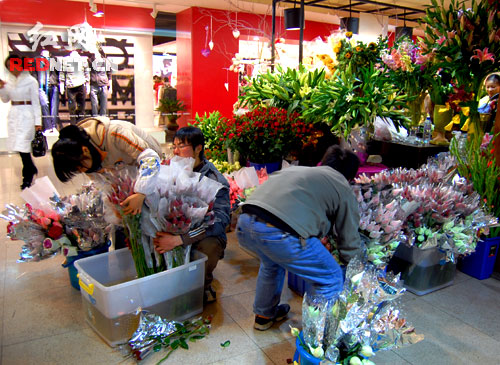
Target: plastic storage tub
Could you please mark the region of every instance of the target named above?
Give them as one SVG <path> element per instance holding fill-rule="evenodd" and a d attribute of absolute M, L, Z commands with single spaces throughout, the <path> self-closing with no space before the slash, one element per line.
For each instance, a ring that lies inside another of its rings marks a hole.
<path fill-rule="evenodd" d="M 475 252 L 461 259 L 458 264 L 458 269 L 466 274 L 481 280 L 489 278 L 492 275 L 500 243 L 500 237 L 493 237 L 478 242 Z"/>
<path fill-rule="evenodd" d="M 453 284 L 456 273 L 456 264 L 452 262 L 445 262 L 446 255 L 437 248 L 422 249 L 401 243 L 398 247 L 388 265 L 387 270 L 396 273 L 401 273 L 401 278 L 404 282 L 404 286 L 411 292 L 417 295 L 424 295 Z"/>
<path fill-rule="evenodd" d="M 74 264 L 78 271 L 85 319 L 94 330 L 112 347 L 127 342 L 138 326 L 139 317 L 137 313 L 137 309 L 147 309 L 169 320 L 184 320 L 202 312 L 203 308 L 203 297 L 205 262 L 208 257 L 197 251 L 193 251 L 191 263 L 159 273 L 138 279 L 132 257 L 129 248 L 119 250 L 78 260 Z"/>
<path fill-rule="evenodd" d="M 302 277 L 295 274 L 291 272 L 288 272 L 288 287 L 296 293 L 301 296 L 303 296 L 307 289 L 308 285 L 307 283 Z"/>

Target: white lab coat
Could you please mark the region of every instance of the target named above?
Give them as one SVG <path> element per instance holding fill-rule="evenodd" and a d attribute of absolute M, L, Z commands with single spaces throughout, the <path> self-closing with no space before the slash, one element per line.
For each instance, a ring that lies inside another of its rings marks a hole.
<path fill-rule="evenodd" d="M 35 138 L 35 125 L 42 125 L 41 118 L 41 111 L 38 91 L 39 87 L 38 81 L 33 77 L 27 71 L 23 71 L 17 78 L 10 74 L 5 85 L 0 91 L 0 97 L 3 102 L 16 101 L 31 101 L 31 105 L 12 105 L 8 114 L 8 132 L 7 147 L 9 151 L 23 152 L 27 153 L 31 152 L 31 141 Z"/>

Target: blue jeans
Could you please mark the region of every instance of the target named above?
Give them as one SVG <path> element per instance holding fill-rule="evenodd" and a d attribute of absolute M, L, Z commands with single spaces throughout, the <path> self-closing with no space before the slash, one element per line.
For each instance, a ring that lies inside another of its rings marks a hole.
<path fill-rule="evenodd" d="M 58 85 L 49 85 L 48 94 L 49 104 L 50 108 L 51 124 L 53 128 L 57 125 L 60 129 L 62 126 L 58 116 L 59 112 L 59 98 L 60 94 L 59 87 Z"/>
<path fill-rule="evenodd" d="M 284 283 L 286 270 L 300 276 L 308 282 L 312 295 L 320 295 L 328 298 L 332 298 L 339 294 L 343 287 L 343 275 L 340 267 L 332 256 L 315 236 L 304 240 L 304 248 L 299 238 L 270 225 L 257 220 L 255 216 L 241 213 L 236 230 L 239 244 L 243 247 L 254 252 L 259 256 L 261 261 L 258 275 L 256 292 L 254 304 L 254 313 L 266 317 L 274 317 L 276 313 Z"/>
<path fill-rule="evenodd" d="M 96 116 L 98 115 L 105 116 L 107 112 L 107 106 L 108 86 L 100 86 L 90 85 L 90 97 L 92 113 L 92 116 Z"/>

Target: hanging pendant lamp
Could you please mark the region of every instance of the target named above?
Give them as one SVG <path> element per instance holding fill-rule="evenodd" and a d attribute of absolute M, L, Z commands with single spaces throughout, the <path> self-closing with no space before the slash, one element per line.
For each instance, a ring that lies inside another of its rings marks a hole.
<path fill-rule="evenodd" d="M 359 18 L 353 17 L 352 18 L 351 9 L 351 0 L 350 0 L 349 5 L 349 17 L 345 17 L 340 19 L 340 28 L 346 31 L 350 31 L 354 34 L 358 34 L 359 32 Z"/>
<path fill-rule="evenodd" d="M 301 8 L 299 8 L 295 7 L 296 3 L 294 1 L 294 8 L 290 8 L 284 9 L 285 29 L 288 30 L 297 30 L 301 28 Z M 304 19 L 302 19 L 302 27 L 304 27 Z"/>

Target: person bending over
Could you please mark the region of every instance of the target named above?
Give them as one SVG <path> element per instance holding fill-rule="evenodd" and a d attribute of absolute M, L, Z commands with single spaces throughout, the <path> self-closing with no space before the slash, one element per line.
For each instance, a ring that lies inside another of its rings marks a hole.
<path fill-rule="evenodd" d="M 358 203 L 348 181 L 355 177 L 359 164 L 359 158 L 353 153 L 337 146 L 330 146 L 322 159 L 322 165 L 315 167 L 295 166 L 273 173 L 266 182 L 256 188 L 242 207 L 243 214 L 239 217 L 236 232 L 241 246 L 256 253 L 261 260 L 253 309 L 256 314 L 254 328 L 258 330 L 267 330 L 276 322 L 285 318 L 291 308 L 288 304 L 279 304 L 284 282 L 286 270 L 300 276 L 310 284 L 312 295 L 320 295 L 329 299 L 337 296 L 343 288 L 343 273 L 338 263 L 319 240 L 333 231 L 337 237 L 337 247 L 340 253 L 340 260 L 347 264 L 353 257 L 364 253 L 364 245 L 358 232 L 359 220 Z"/>

